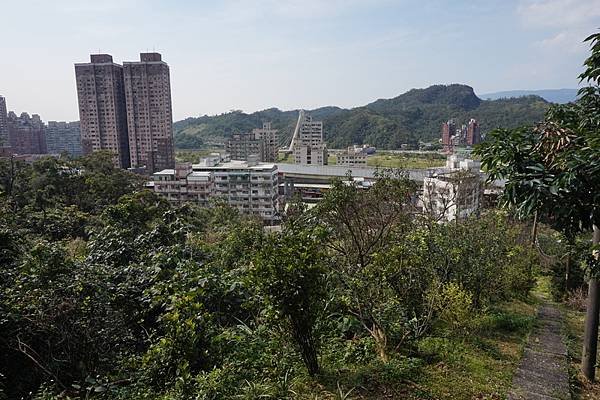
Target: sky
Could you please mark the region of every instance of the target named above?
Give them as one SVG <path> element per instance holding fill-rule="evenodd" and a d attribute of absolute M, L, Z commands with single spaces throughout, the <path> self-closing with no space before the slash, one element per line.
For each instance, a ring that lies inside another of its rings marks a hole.
<path fill-rule="evenodd" d="M 139 52 L 158 51 L 170 67 L 174 121 L 193 116 L 218 114 L 232 110 L 251 112 L 271 107 L 283 109 L 309 109 L 329 105 L 352 107 L 363 105 L 380 98 L 392 98 L 410 89 L 437 84 L 462 83 L 472 86 L 476 93 L 521 89 L 575 88 L 589 47 L 581 41 L 600 27 L 600 0 L 217 0 L 0 0 L 0 94 L 6 97 L 8 110 L 40 114 L 44 120 L 78 120 L 74 62 L 88 62 L 90 53 L 109 53 L 117 63 L 139 60 Z"/>

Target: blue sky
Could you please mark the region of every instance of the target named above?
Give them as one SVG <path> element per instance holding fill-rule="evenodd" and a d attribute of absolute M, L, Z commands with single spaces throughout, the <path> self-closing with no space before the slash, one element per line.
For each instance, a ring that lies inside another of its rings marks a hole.
<path fill-rule="evenodd" d="M 235 109 L 251 112 L 273 106 L 284 109 L 311 108 L 328 105 L 351 107 L 365 104 L 379 98 L 391 98 L 412 88 L 439 83 L 463 83 L 473 86 L 477 93 L 516 89 L 574 88 L 588 49 L 580 41 L 600 27 L 600 0 L 395 0 L 257 0 L 253 1 L 129 0 L 0 0 L 0 31 L 2 55 L 0 59 L 0 94 L 6 96 L 9 110 L 39 113 L 44 120 L 78 120 L 73 62 L 87 62 L 90 53 L 100 52 L 112 54 L 116 62 L 138 60 L 138 52 L 155 49 L 171 67 L 174 118 L 220 113 Z"/>

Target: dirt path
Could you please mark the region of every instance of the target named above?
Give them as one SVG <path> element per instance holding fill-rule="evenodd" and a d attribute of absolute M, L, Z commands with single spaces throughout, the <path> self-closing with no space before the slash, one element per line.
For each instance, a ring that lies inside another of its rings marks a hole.
<path fill-rule="evenodd" d="M 507 398 L 511 400 L 530 400 L 571 399 L 569 384 L 567 349 L 561 335 L 563 320 L 560 310 L 550 302 L 546 300 L 540 307 L 537 317 L 536 326 L 527 343 L 521 363 L 513 379 L 512 388 Z"/>

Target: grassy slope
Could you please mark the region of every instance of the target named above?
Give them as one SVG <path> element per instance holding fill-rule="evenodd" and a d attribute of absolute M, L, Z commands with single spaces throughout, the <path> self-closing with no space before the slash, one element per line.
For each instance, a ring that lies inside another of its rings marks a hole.
<path fill-rule="evenodd" d="M 474 318 L 474 326 L 462 336 L 450 334 L 426 338 L 420 341 L 410 356 L 395 355 L 387 365 L 375 360 L 361 364 L 340 363 L 324 354 L 322 361 L 324 372 L 322 376 L 314 379 L 308 378 L 294 383 L 295 398 L 308 399 L 420 399 L 502 399 L 511 385 L 512 377 L 519 363 L 526 340 L 535 320 L 536 301 L 532 298 L 525 301 L 513 301 L 496 306 L 483 316 Z"/>

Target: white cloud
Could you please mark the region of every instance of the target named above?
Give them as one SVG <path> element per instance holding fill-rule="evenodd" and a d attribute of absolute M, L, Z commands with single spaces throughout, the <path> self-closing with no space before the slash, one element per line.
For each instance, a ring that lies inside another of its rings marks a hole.
<path fill-rule="evenodd" d="M 534 27 L 577 28 L 583 25 L 598 24 L 600 17 L 600 0 L 521 0 L 517 10 L 524 23 L 529 26 Z"/>
<path fill-rule="evenodd" d="M 542 31 L 545 37 L 533 44 L 539 49 L 564 54 L 581 54 L 587 52 L 587 45 L 582 43 L 584 38 L 600 29 L 600 0 L 521 0 L 517 8 L 517 12 L 526 28 Z"/>

